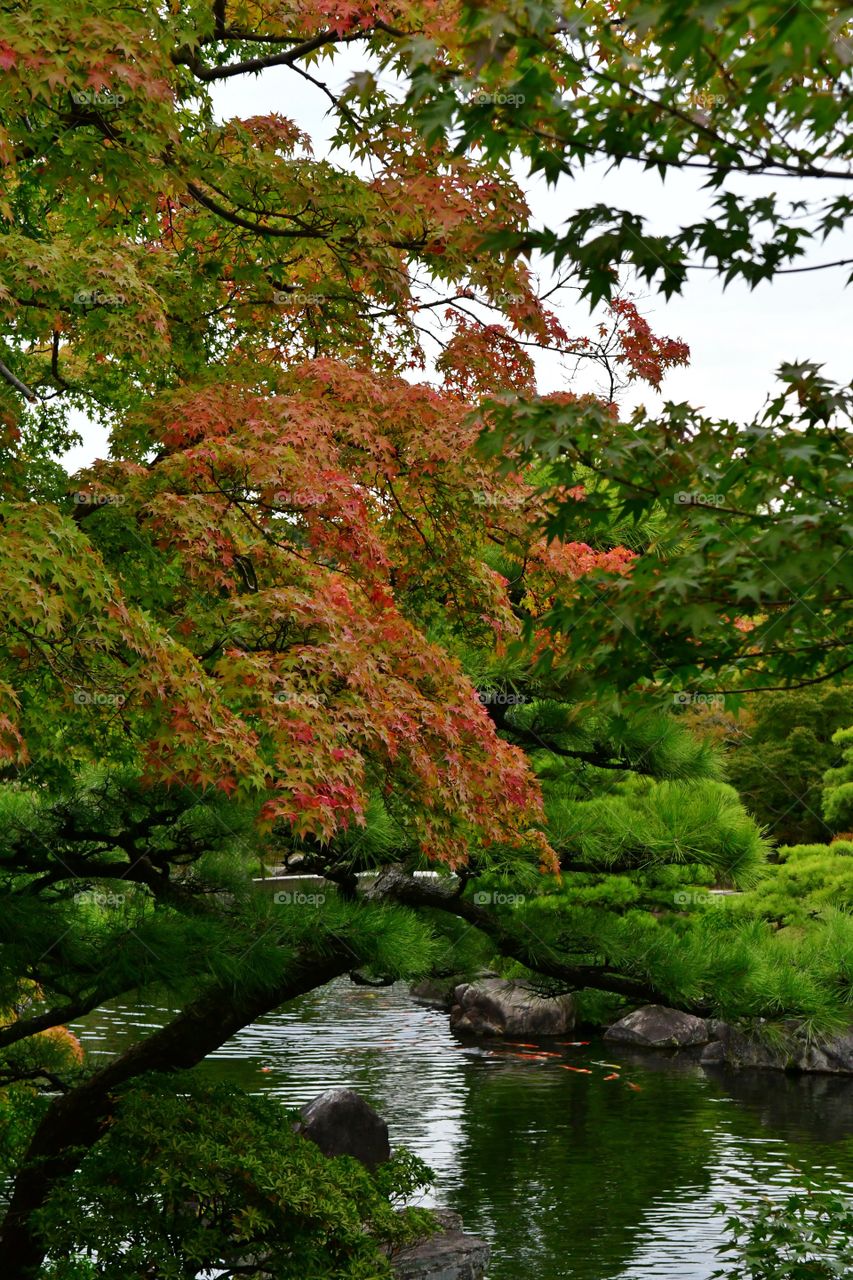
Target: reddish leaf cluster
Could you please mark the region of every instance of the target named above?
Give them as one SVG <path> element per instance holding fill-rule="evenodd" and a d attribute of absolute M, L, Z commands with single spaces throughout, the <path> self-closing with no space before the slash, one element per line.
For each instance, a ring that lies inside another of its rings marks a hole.
<path fill-rule="evenodd" d="M 687 365 L 690 354 L 689 346 L 681 340 L 656 336 L 633 302 L 626 298 L 616 298 L 609 307 L 619 323 L 619 338 L 620 352 L 618 359 L 628 367 L 630 379 L 641 379 L 658 388 L 668 368 Z"/>

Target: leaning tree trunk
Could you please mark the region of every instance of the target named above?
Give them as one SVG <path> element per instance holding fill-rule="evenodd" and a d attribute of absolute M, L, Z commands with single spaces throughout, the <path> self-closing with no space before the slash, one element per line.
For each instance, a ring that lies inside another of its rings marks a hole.
<path fill-rule="evenodd" d="M 112 1110 L 114 1090 L 149 1071 L 172 1071 L 190 1068 L 256 1018 L 290 1000 L 324 984 L 352 968 L 354 956 L 352 949 L 343 942 L 312 955 L 303 955 L 289 975 L 276 986 L 239 993 L 232 987 L 215 986 L 208 989 L 166 1026 L 134 1046 L 83 1083 L 53 1101 L 34 1134 L 14 1184 L 11 1200 L 0 1234 L 3 1280 L 36 1280 L 45 1256 L 44 1246 L 34 1228 L 33 1215 L 44 1206 L 58 1180 L 72 1173 L 101 1135 Z"/>

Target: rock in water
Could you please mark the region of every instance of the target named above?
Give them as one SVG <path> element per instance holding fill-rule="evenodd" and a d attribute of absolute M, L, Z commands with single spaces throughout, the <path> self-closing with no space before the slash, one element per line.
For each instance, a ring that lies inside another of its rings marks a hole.
<path fill-rule="evenodd" d="M 482 1036 L 510 1036 L 514 1037 L 551 1036 L 565 1034 L 573 1029 L 575 1016 L 574 1001 L 570 995 L 548 998 L 542 997 L 526 983 L 495 978 L 483 978 L 471 983 L 460 984 L 456 989 L 450 1015 L 450 1025 L 455 1030 Z"/>
<path fill-rule="evenodd" d="M 704 1066 L 724 1065 L 737 1069 L 775 1070 L 836 1075 L 853 1075 L 853 1029 L 830 1038 L 819 1040 L 805 1038 L 796 1023 L 789 1023 L 783 1029 L 788 1033 L 770 1043 L 759 1036 L 747 1036 L 744 1032 L 724 1024 L 719 1024 L 716 1041 L 703 1050 L 701 1061 Z"/>
<path fill-rule="evenodd" d="M 410 994 L 417 1003 L 430 1007 L 447 1011 L 451 1008 L 453 1001 L 453 995 L 457 982 L 456 978 L 446 979 L 428 978 L 413 984 L 410 988 Z"/>
<path fill-rule="evenodd" d="M 355 1091 L 343 1088 L 334 1088 L 325 1091 L 302 1108 L 298 1130 L 317 1145 L 326 1156 L 350 1155 L 372 1170 L 389 1159 L 391 1154 L 387 1124 L 369 1104 Z"/>
<path fill-rule="evenodd" d="M 435 1210 L 435 1215 L 444 1227 L 442 1231 L 424 1240 L 394 1252 L 390 1260 L 395 1277 L 399 1280 L 483 1280 L 491 1249 L 487 1242 L 477 1237 L 465 1234 L 461 1229 L 461 1218 L 449 1211 Z"/>
<path fill-rule="evenodd" d="M 705 1045 L 712 1038 L 706 1021 L 691 1014 L 658 1005 L 649 1005 L 634 1011 L 613 1024 L 605 1033 L 604 1040 L 611 1042 L 650 1048 L 681 1048 Z"/>

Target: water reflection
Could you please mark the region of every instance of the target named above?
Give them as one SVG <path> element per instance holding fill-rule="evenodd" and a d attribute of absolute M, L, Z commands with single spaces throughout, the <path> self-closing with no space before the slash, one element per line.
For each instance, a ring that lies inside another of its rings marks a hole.
<path fill-rule="evenodd" d="M 393 1138 L 424 1157 L 436 1172 L 435 1201 L 461 1211 L 469 1228 L 487 1235 L 494 1245 L 490 1280 L 654 1280 L 709 1280 L 720 1230 L 712 1205 L 742 1195 L 782 1195 L 799 1177 L 791 1165 L 853 1193 L 853 1082 L 848 1080 L 720 1073 L 710 1076 L 691 1062 L 619 1052 L 598 1042 L 585 1047 L 546 1046 L 563 1057 L 540 1060 L 508 1055 L 505 1047 L 462 1044 L 450 1035 L 444 1014 L 412 1004 L 403 986 L 368 993 L 342 980 L 247 1028 L 205 1062 L 207 1072 L 296 1106 L 333 1084 L 357 1088 L 387 1117 Z M 77 1027 L 89 1054 L 112 1054 L 169 1015 L 167 1010 L 113 1005 Z"/>

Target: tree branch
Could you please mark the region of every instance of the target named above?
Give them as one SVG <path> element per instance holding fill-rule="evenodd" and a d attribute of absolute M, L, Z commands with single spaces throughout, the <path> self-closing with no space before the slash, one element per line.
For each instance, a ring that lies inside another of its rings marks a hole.
<path fill-rule="evenodd" d="M 84 1016 L 107 1000 L 126 993 L 131 989 L 125 983 L 108 990 L 102 988 L 90 995 L 50 1009 L 41 1014 L 0 1027 L 0 1051 L 22 1040 L 56 1026 L 60 1026 Z"/>
<path fill-rule="evenodd" d="M 575 989 L 588 988 L 608 991 L 648 1003 L 672 1004 L 671 998 L 648 983 L 620 975 L 605 965 L 571 965 L 562 961 L 552 947 L 528 929 L 531 941 L 527 941 L 505 927 L 493 913 L 468 899 L 458 898 L 456 883 L 449 881 L 427 881 L 409 876 L 398 866 L 392 866 L 385 871 L 364 895 L 371 900 L 391 899 L 407 906 L 433 908 L 454 915 L 484 932 L 504 956 L 518 961 L 543 976 L 554 978 Z M 677 1006 L 695 1012 L 707 1012 L 707 1007 L 696 1002 L 682 1002 Z"/>
<path fill-rule="evenodd" d="M 148 1072 L 171 1072 L 191 1068 L 245 1026 L 264 1014 L 352 969 L 354 950 L 340 938 L 324 947 L 301 953 L 287 975 L 274 984 L 241 991 L 232 984 L 211 986 L 171 1022 L 131 1048 L 64 1095 L 54 1100 L 35 1132 L 17 1176 L 0 1236 L 6 1280 L 35 1280 L 44 1261 L 44 1252 L 33 1217 L 45 1203 L 57 1180 L 71 1174 L 102 1134 L 112 1112 L 114 1091 Z"/>
<path fill-rule="evenodd" d="M 176 50 L 171 59 L 175 65 L 186 65 L 198 79 L 209 83 L 251 73 L 255 73 L 278 66 L 292 66 L 295 62 L 327 44 L 346 44 L 369 38 L 376 28 L 369 28 L 353 33 L 339 35 L 330 30 L 325 30 L 282 53 L 261 56 L 238 63 L 233 63 L 218 67 L 205 67 L 194 54 L 186 50 Z"/>
<path fill-rule="evenodd" d="M 33 403 L 37 401 L 35 393 L 12 372 L 1 359 L 0 362 L 0 375 L 13 387 L 29 401 Z"/>

